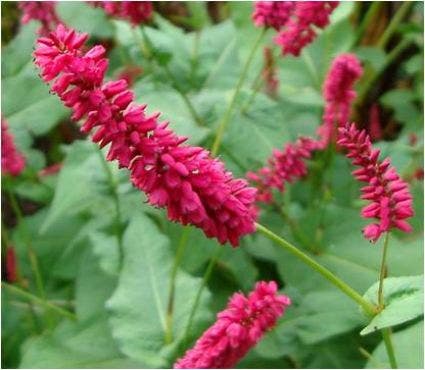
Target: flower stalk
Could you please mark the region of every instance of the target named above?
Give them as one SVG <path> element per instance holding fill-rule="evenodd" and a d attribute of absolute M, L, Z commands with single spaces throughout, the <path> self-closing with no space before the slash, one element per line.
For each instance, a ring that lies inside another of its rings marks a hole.
<path fill-rule="evenodd" d="M 226 128 L 230 120 L 235 103 L 238 95 L 245 79 L 250 66 L 253 60 L 255 54 L 266 32 L 266 28 L 263 28 L 255 41 L 246 61 L 236 86 L 231 96 L 230 101 L 225 112 L 216 132 L 216 136 L 213 143 L 211 152 L 214 157 L 217 154 L 220 147 L 223 135 Z"/>
<path fill-rule="evenodd" d="M 349 297 L 361 306 L 366 313 L 371 316 L 376 315 L 376 307 L 367 301 L 357 292 L 351 287 L 335 275 L 329 270 L 320 264 L 303 252 L 284 239 L 275 234 L 270 230 L 258 223 L 256 223 L 257 232 L 259 232 L 269 239 L 273 241 L 281 247 L 289 252 L 301 260 L 324 277 Z"/>

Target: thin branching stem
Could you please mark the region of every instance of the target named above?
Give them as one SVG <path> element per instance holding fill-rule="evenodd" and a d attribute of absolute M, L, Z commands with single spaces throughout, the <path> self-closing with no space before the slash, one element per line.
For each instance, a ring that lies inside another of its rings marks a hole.
<path fill-rule="evenodd" d="M 275 234 L 270 230 L 258 223 L 256 223 L 256 230 L 301 260 L 306 264 L 319 273 L 349 297 L 361 306 L 367 314 L 372 316 L 376 314 L 376 307 L 366 300 L 357 292 L 353 288 L 343 281 L 329 270 L 320 264 L 312 258 L 284 239 Z"/>
<path fill-rule="evenodd" d="M 245 79 L 250 66 L 254 58 L 256 52 L 266 32 L 266 28 L 263 28 L 256 39 L 244 65 L 236 86 L 232 94 L 228 105 L 222 119 L 219 124 L 213 144 L 211 152 L 213 156 L 217 154 L 220 147 L 224 132 L 230 120 L 236 100 Z"/>

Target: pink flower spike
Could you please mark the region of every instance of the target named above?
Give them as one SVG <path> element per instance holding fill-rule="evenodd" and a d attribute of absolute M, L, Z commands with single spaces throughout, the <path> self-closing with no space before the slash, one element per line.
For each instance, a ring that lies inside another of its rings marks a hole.
<path fill-rule="evenodd" d="M 145 192 L 150 204 L 167 209 L 169 219 L 186 225 L 190 224 L 201 228 L 208 237 L 216 237 L 221 244 L 228 242 L 237 247 L 242 236 L 254 232 L 257 213 L 255 202 L 256 189 L 249 187 L 246 181 L 234 178 L 221 161 L 211 158 L 210 153 L 202 148 L 185 145 L 186 138 L 178 136 L 168 128 L 168 123 L 159 122 L 159 114 L 146 115 L 146 106 L 134 103 L 134 93 L 128 89 L 128 83 L 124 80 L 105 82 L 105 75 L 108 64 L 103 47 L 95 46 L 85 53 L 80 49 L 87 36 L 60 26 L 46 38 L 39 39 L 35 53 L 35 63 L 41 68 L 41 75 L 45 82 L 53 81 L 52 91 L 58 95 L 65 105 L 73 110 L 72 119 L 76 121 L 83 119 L 81 131 L 92 134 L 92 140 L 101 147 L 109 146 L 107 160 L 116 160 L 119 166 L 130 169 L 132 183 L 139 189 Z"/>
<path fill-rule="evenodd" d="M 343 126 L 349 122 L 353 102 L 356 97 L 356 93 L 353 88 L 354 84 L 363 75 L 363 69 L 360 62 L 354 54 L 345 53 L 347 54 L 341 54 L 334 59 L 328 73 L 323 86 L 323 93 L 325 101 L 325 108 L 323 118 L 323 124 L 318 129 L 318 133 L 325 148 L 331 142 L 336 140 L 337 132 L 337 128 Z"/>
<path fill-rule="evenodd" d="M 8 131 L 8 125 L 2 118 L 1 123 L 1 158 L 2 172 L 9 175 L 14 176 L 18 176 L 24 170 L 25 164 L 25 159 L 23 155 L 18 151 L 15 145 L 13 137 Z"/>
<path fill-rule="evenodd" d="M 254 5 L 254 11 L 252 17 L 255 26 L 260 27 L 269 27 L 273 28 L 278 31 L 286 24 L 290 17 L 295 5 L 295 1 L 257 1 Z"/>
<path fill-rule="evenodd" d="M 316 150 L 320 149 L 320 143 L 312 138 L 305 137 L 301 137 L 294 143 L 287 143 L 282 151 L 275 149 L 272 155 L 268 160 L 268 166 L 262 168 L 256 172 L 247 172 L 247 179 L 254 183 L 258 190 L 257 195 L 257 201 L 267 203 L 271 203 L 273 200 L 272 190 L 275 189 L 284 193 L 286 183 L 290 183 L 299 178 L 304 177 L 307 173 L 307 167 L 304 160 L 311 158 L 312 152 Z"/>
<path fill-rule="evenodd" d="M 370 201 L 371 203 L 362 209 L 362 217 L 367 218 L 374 218 L 380 221 L 366 226 L 363 231 L 365 238 L 375 243 L 383 233 L 388 232 L 393 228 L 397 228 L 405 232 L 411 232 L 411 227 L 405 220 L 413 216 L 412 198 L 407 183 L 402 180 L 397 173 L 394 167 L 390 166 L 390 161 L 388 157 L 382 162 L 378 161 L 379 154 L 379 150 L 373 149 L 370 138 L 365 131 L 359 131 L 354 124 L 348 125 L 339 128 L 338 144 L 348 150 L 347 157 L 352 159 L 353 164 L 361 168 L 353 172 L 354 177 L 360 181 L 368 183 L 368 185 L 362 188 L 362 198 Z"/>
<path fill-rule="evenodd" d="M 140 24 L 148 23 L 152 17 L 153 11 L 153 6 L 151 1 L 89 1 L 89 3 L 96 7 L 100 7 L 110 16 L 129 21 L 134 27 Z"/>
<path fill-rule="evenodd" d="M 174 368 L 187 369 L 214 368 L 232 368 L 246 355 L 248 351 L 256 345 L 266 331 L 274 327 L 278 318 L 282 316 L 287 306 L 291 305 L 291 301 L 286 295 L 277 295 L 277 285 L 274 281 L 268 282 L 262 281 L 257 283 L 254 290 L 247 297 L 241 293 L 235 293 L 230 299 L 226 309 L 217 314 L 217 320 L 197 341 L 194 347 L 186 352 L 184 356 L 174 364 Z"/>
<path fill-rule="evenodd" d="M 18 5 L 19 8 L 22 12 L 21 23 L 25 24 L 32 20 L 40 21 L 41 26 L 37 32 L 41 35 L 46 35 L 56 27 L 61 21 L 56 13 L 56 1 L 20 1 Z"/>
<path fill-rule="evenodd" d="M 329 23 L 329 16 L 338 5 L 340 3 L 336 1 L 298 1 L 294 3 L 294 8 L 291 15 L 285 24 L 285 26 L 278 35 L 274 39 L 275 43 L 281 47 L 283 55 L 290 54 L 298 56 L 303 48 L 314 40 L 316 36 L 315 27 L 324 29 Z"/>

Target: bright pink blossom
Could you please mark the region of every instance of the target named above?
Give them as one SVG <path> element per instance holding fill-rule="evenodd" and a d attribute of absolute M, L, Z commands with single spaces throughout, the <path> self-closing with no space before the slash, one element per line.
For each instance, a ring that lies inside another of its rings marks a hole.
<path fill-rule="evenodd" d="M 254 24 L 258 27 L 272 27 L 278 31 L 284 26 L 289 19 L 294 8 L 295 1 L 257 1 L 254 5 L 254 11 L 252 17 Z"/>
<path fill-rule="evenodd" d="M 185 355 L 174 364 L 174 368 L 189 368 L 193 369 L 212 368 L 233 368 L 261 338 L 266 331 L 274 327 L 278 318 L 283 314 L 286 308 L 291 302 L 287 296 L 277 294 L 277 285 L 274 281 L 268 282 L 261 281 L 257 283 L 254 290 L 247 297 L 240 293 L 235 293 L 231 298 L 226 309 L 217 314 L 217 320 L 197 341 L 194 347 L 187 351 Z"/>
<path fill-rule="evenodd" d="M 323 124 L 318 129 L 318 133 L 325 147 L 331 142 L 336 140 L 337 132 L 337 128 L 346 125 L 350 118 L 353 100 L 355 99 L 356 93 L 353 87 L 356 81 L 361 77 L 363 70 L 360 62 L 354 54 L 345 53 L 340 55 L 334 59 L 327 75 L 323 88 L 323 93 L 325 101 L 325 108 L 323 118 Z"/>
<path fill-rule="evenodd" d="M 296 179 L 303 177 L 307 174 L 307 167 L 304 160 L 311 157 L 313 151 L 319 149 L 319 143 L 313 139 L 305 137 L 301 137 L 294 143 L 287 143 L 282 151 L 275 149 L 272 155 L 268 160 L 268 166 L 262 168 L 256 172 L 248 172 L 246 177 L 255 184 L 258 190 L 257 195 L 257 200 L 262 202 L 269 203 L 273 201 L 273 195 L 272 190 L 275 189 L 281 192 L 285 191 L 285 184 L 293 182 Z"/>
<path fill-rule="evenodd" d="M 8 127 L 6 122 L 2 118 L 1 123 L 1 164 L 3 174 L 8 174 L 12 176 L 18 176 L 23 170 L 25 166 L 25 159 L 23 155 L 18 151 L 15 145 L 13 137 L 8 131 Z"/>
<path fill-rule="evenodd" d="M 152 17 L 153 9 L 152 2 L 148 1 L 92 1 L 90 3 L 97 7 L 100 7 L 104 9 L 105 13 L 111 16 L 129 21 L 133 26 L 149 22 Z"/>
<path fill-rule="evenodd" d="M 120 166 L 130 169 L 132 183 L 147 194 L 149 203 L 155 206 L 167 208 L 169 219 L 201 228 L 208 237 L 216 237 L 221 244 L 228 241 L 236 247 L 241 236 L 255 231 L 256 209 L 254 205 L 256 189 L 247 186 L 246 181 L 234 178 L 221 161 L 210 157 L 210 153 L 202 148 L 185 145 L 186 138 L 178 136 L 168 128 L 168 122 L 158 122 L 159 113 L 147 115 L 145 105 L 134 104 L 134 93 L 129 90 L 126 80 L 103 82 L 108 63 L 104 57 L 105 49 L 98 45 L 83 54 L 81 47 L 88 36 L 60 26 L 47 38 L 39 38 L 35 54 L 36 63 L 40 68 L 42 77 L 46 82 L 54 80 L 51 90 L 59 96 L 66 106 L 73 109 L 72 120 L 85 119 L 81 129 L 85 133 L 93 132 L 92 140 L 103 147 L 109 144 L 107 160 L 117 160 Z"/>
<path fill-rule="evenodd" d="M 361 210 L 363 218 L 376 218 L 379 222 L 368 225 L 363 230 L 364 236 L 373 242 L 377 241 L 382 233 L 390 231 L 393 228 L 397 228 L 405 232 L 411 232 L 411 227 L 405 220 L 413 216 L 412 199 L 407 183 L 402 180 L 397 173 L 395 168 L 390 165 L 390 159 L 386 158 L 382 162 L 378 160 L 380 152 L 378 149 L 373 149 L 370 139 L 364 130 L 360 131 L 356 128 L 355 124 L 347 125 L 339 129 L 338 144 L 343 147 L 347 148 L 348 152 L 347 157 L 352 159 L 352 163 L 360 168 L 352 173 L 357 180 L 368 183 L 368 185 L 362 188 L 362 199 L 372 202 Z"/>
<path fill-rule="evenodd" d="M 316 36 L 316 32 L 315 27 L 324 29 L 329 23 L 329 16 L 338 5 L 339 2 L 335 1 L 297 1 L 292 15 L 286 23 L 285 26 L 275 38 L 275 43 L 282 48 L 282 54 L 291 54 L 295 56 L 298 56 L 303 48 L 314 40 Z"/>
<path fill-rule="evenodd" d="M 21 1 L 18 6 L 22 12 L 21 22 L 25 24 L 32 20 L 36 20 L 41 22 L 41 26 L 38 31 L 40 35 L 47 35 L 51 31 L 55 29 L 57 25 L 61 22 L 56 12 L 56 1 Z"/>

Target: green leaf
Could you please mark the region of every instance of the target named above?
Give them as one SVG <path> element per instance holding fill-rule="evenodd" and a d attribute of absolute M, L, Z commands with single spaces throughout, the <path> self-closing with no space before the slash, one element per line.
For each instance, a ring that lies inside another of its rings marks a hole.
<path fill-rule="evenodd" d="M 380 313 L 373 317 L 372 321 L 361 331 L 361 335 L 366 335 L 383 328 L 391 327 L 414 319 L 423 314 L 424 310 L 423 305 L 424 294 L 423 289 L 423 275 L 418 276 L 398 277 L 386 278 L 383 283 L 383 290 L 385 307 Z M 376 306 L 378 303 L 377 299 L 378 295 L 379 281 L 368 289 L 364 296 L 364 298 Z"/>
<path fill-rule="evenodd" d="M 195 293 L 200 285 L 200 279 L 192 277 L 185 272 L 178 272 L 176 284 L 173 321 L 173 346 L 165 346 L 166 317 L 171 268 L 173 260 L 168 238 L 160 232 L 149 218 L 141 214 L 132 219 L 124 235 L 124 261 L 117 289 L 114 294 L 108 302 L 108 307 L 110 311 L 110 321 L 114 337 L 118 342 L 123 353 L 152 367 L 168 367 L 174 359 L 173 350 L 181 340 L 186 327 L 189 314 L 195 298 Z M 199 334 L 199 326 L 204 327 L 204 322 L 210 318 L 207 308 L 210 293 L 205 289 L 201 299 L 193 329 Z"/>
<path fill-rule="evenodd" d="M 62 168 L 59 174 L 54 198 L 50 207 L 48 215 L 40 231 L 44 232 L 58 219 L 66 215 L 75 214 L 91 207 L 98 201 L 100 196 L 106 192 L 106 175 L 96 145 L 87 141 L 76 141 L 70 146 Z"/>
<path fill-rule="evenodd" d="M 56 96 L 50 96 L 48 88 L 38 76 L 34 65 L 31 63 L 25 66 L 18 74 L 3 79 L 2 100 L 2 112 L 11 126 L 16 127 L 25 128 L 33 136 L 39 136 L 45 134 L 50 130 L 62 119 L 67 115 L 68 111 Z"/>
<path fill-rule="evenodd" d="M 19 32 L 15 38 L 6 46 L 2 49 L 1 68 L 1 74 L 2 78 L 10 77 L 18 73 L 31 61 L 34 44 L 37 36 L 37 30 L 39 26 L 38 22 L 31 21 L 28 25 L 21 27 Z"/>
<path fill-rule="evenodd" d="M 39 337 L 29 339 L 25 344 L 22 351 L 22 360 L 20 364 L 20 368 L 140 368 L 145 366 L 139 362 L 125 358 L 119 351 L 116 346 L 111 335 L 105 315 L 98 315 L 97 320 L 89 320 L 77 323 L 72 323 L 68 321 L 64 321 L 55 329 L 53 333 L 46 333 Z"/>
<path fill-rule="evenodd" d="M 392 334 L 392 342 L 398 367 L 402 369 L 404 368 L 409 369 L 415 368 L 419 369 L 423 369 L 424 363 L 423 350 L 424 346 L 423 333 L 423 329 L 424 323 L 421 321 L 401 331 Z M 384 344 L 382 341 L 373 352 L 372 357 L 367 363 L 366 368 L 382 368 L 387 369 L 391 367 L 388 359 L 388 355 Z"/>
<path fill-rule="evenodd" d="M 334 290 L 322 290 L 300 295 L 296 290 L 289 288 L 286 293 L 290 296 L 293 302 L 272 332 L 267 334 L 264 339 L 260 342 L 256 348 L 257 351 L 267 358 L 275 358 L 292 353 L 298 349 L 321 342 L 350 331 L 364 324 L 364 318 L 356 305 L 347 297 L 341 292 Z"/>
<path fill-rule="evenodd" d="M 59 16 L 68 27 L 74 28 L 80 32 L 85 32 L 93 37 L 106 38 L 112 37 L 113 33 L 113 28 L 111 22 L 109 22 L 105 13 L 102 9 L 96 9 L 89 5 L 83 2 L 61 2 L 57 4 L 57 11 Z"/>

